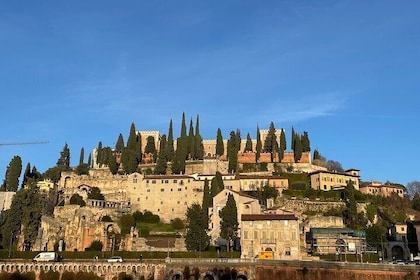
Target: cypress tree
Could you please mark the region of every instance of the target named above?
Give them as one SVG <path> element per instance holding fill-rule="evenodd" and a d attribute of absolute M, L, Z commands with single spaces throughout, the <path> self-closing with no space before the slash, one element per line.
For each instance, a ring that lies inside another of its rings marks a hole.
<path fill-rule="evenodd" d="M 245 154 L 247 152 L 252 152 L 252 140 L 249 133 L 248 132 L 247 137 L 246 144 L 244 150 Z"/>
<path fill-rule="evenodd" d="M 96 150 L 96 162 L 99 167 L 101 167 L 102 163 L 102 143 L 101 140 L 98 144 L 98 146 Z"/>
<path fill-rule="evenodd" d="M 295 143 L 294 158 L 296 163 L 300 161 L 302 154 L 302 147 L 301 140 L 299 135 L 295 135 Z"/>
<path fill-rule="evenodd" d="M 203 197 L 202 208 L 206 216 L 208 217 L 208 209 L 211 205 L 212 204 L 211 202 L 212 198 L 211 196 L 209 182 L 207 178 L 205 178 L 203 190 Z"/>
<path fill-rule="evenodd" d="M 120 133 L 115 146 L 115 150 L 117 153 L 121 153 L 124 148 L 124 142 L 122 134 Z"/>
<path fill-rule="evenodd" d="M 180 137 L 183 138 L 187 137 L 186 126 L 185 113 L 182 114 L 181 130 Z"/>
<path fill-rule="evenodd" d="M 257 125 L 256 142 L 256 162 L 259 162 L 260 155 L 262 150 L 262 146 L 261 139 L 260 130 L 258 126 Z"/>
<path fill-rule="evenodd" d="M 18 188 L 19 184 L 19 178 L 21 174 L 22 170 L 22 160 L 20 156 L 14 156 L 7 167 L 5 175 L 4 186 L 1 188 L 5 190 L 5 191 L 9 191 L 16 192 Z"/>
<path fill-rule="evenodd" d="M 195 159 L 199 159 L 200 160 L 204 158 L 204 152 L 203 139 L 200 134 L 199 122 L 199 118 L 198 114 L 196 119 L 195 136 Z"/>
<path fill-rule="evenodd" d="M 60 153 L 60 157 L 57 162 L 57 166 L 59 167 L 63 167 L 66 171 L 69 168 L 70 164 L 70 150 L 66 142 L 65 145 Z"/>
<path fill-rule="evenodd" d="M 79 161 L 79 165 L 82 165 L 84 162 L 84 149 L 82 146 L 80 153 Z"/>
<path fill-rule="evenodd" d="M 164 133 L 161 138 L 159 151 L 156 165 L 155 170 L 155 174 L 166 174 L 167 164 L 167 154 L 166 156 L 167 150 L 167 143 L 166 136 Z"/>
<path fill-rule="evenodd" d="M 308 134 L 308 132 L 304 131 L 303 135 L 301 137 L 302 147 L 302 151 L 305 152 L 309 152 L 311 151 L 310 146 L 310 142 Z"/>
<path fill-rule="evenodd" d="M 291 148 L 294 152 L 295 151 L 296 139 L 296 134 L 294 129 L 292 125 L 291 140 Z"/>
<path fill-rule="evenodd" d="M 28 180 L 28 179 L 32 177 L 31 170 L 31 168 L 30 163 L 27 163 L 23 176 L 22 184 L 21 187 L 24 187 L 26 184 Z"/>
<path fill-rule="evenodd" d="M 236 172 L 238 163 L 238 155 L 237 157 L 238 150 L 237 143 L 238 145 L 238 140 L 236 135 L 234 131 L 231 131 L 230 136 L 230 138 L 227 145 L 228 161 L 229 159 L 228 168 L 229 172 L 233 172 L 232 173 Z"/>
<path fill-rule="evenodd" d="M 108 167 L 111 173 L 114 175 L 118 173 L 118 165 L 116 161 L 116 157 L 115 156 L 109 148 L 109 154 L 107 163 L 108 165 Z"/>
<path fill-rule="evenodd" d="M 236 202 L 232 194 L 229 194 L 227 199 L 226 206 L 222 208 L 220 212 L 221 222 L 220 221 L 221 228 L 220 226 L 221 230 L 220 236 L 228 240 L 234 237 L 237 231 L 239 223 L 238 224 L 237 211 L 237 207 Z"/>
<path fill-rule="evenodd" d="M 217 131 L 216 144 L 216 156 L 223 156 L 224 154 L 224 145 L 223 140 L 222 133 L 219 127 Z"/>
<path fill-rule="evenodd" d="M 187 224 L 187 228 L 185 236 L 185 241 L 187 250 L 192 251 L 201 251 L 206 249 L 209 244 L 210 237 L 207 235 L 208 227 L 208 223 L 206 223 L 207 219 L 206 220 L 205 214 L 202 208 L 199 204 L 195 203 L 187 208 L 186 216 Z"/>
<path fill-rule="evenodd" d="M 285 134 L 284 129 L 281 129 L 280 138 L 280 145 L 279 154 L 280 160 L 279 158 L 280 163 L 282 161 L 284 157 L 284 153 L 286 149 L 286 138 Z"/>
<path fill-rule="evenodd" d="M 172 120 L 171 118 L 168 131 L 167 146 L 167 161 L 171 162 L 173 160 L 174 156 L 174 144 L 173 131 L 173 127 Z"/>
<path fill-rule="evenodd" d="M 241 148 L 242 139 L 241 138 L 241 133 L 239 128 L 237 128 L 236 133 L 236 146 L 235 144 L 237 151 L 235 152 L 239 152 Z"/>
<path fill-rule="evenodd" d="M 264 152 L 272 154 L 271 155 L 271 162 L 274 162 L 278 150 L 278 146 L 276 138 L 276 131 L 273 122 L 271 122 L 270 125 L 269 130 L 264 143 Z"/>
<path fill-rule="evenodd" d="M 127 161 L 122 163 L 124 167 L 124 164 L 128 165 L 126 169 L 126 167 L 123 168 L 127 171 L 126 172 L 131 174 L 132 173 L 136 171 L 138 167 L 138 165 L 141 161 L 142 157 L 141 156 L 141 136 L 137 135 L 134 123 L 132 123 L 130 129 L 130 133 L 127 142 L 127 147 L 122 152 L 127 154 L 125 156 L 124 154 L 124 159 Z"/>
<path fill-rule="evenodd" d="M 91 167 L 92 167 L 92 157 L 91 153 L 89 153 L 88 160 L 88 166 Z"/>
<path fill-rule="evenodd" d="M 190 121 L 190 122 L 188 138 L 188 150 L 189 158 L 191 159 L 195 159 L 195 152 L 196 154 L 195 147 L 195 137 L 194 133 L 192 117 Z"/>

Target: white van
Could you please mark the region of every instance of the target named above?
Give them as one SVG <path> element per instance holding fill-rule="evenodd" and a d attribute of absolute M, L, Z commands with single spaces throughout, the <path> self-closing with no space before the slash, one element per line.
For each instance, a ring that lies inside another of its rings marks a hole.
<path fill-rule="evenodd" d="M 34 263 L 35 262 L 53 262 L 58 261 L 60 260 L 59 255 L 55 252 L 42 252 L 38 254 L 33 258 Z"/>

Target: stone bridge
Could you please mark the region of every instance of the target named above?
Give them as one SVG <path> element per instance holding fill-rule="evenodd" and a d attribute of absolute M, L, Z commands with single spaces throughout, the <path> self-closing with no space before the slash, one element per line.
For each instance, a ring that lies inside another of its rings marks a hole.
<path fill-rule="evenodd" d="M 165 260 L 148 260 L 141 262 L 137 260 L 131 260 L 121 263 L 109 263 L 101 261 L 82 260 L 47 263 L 34 263 L 28 260 L 13 260 L 0 262 L 0 271 L 10 273 L 18 272 L 23 273 L 33 272 L 38 280 L 41 272 L 56 271 L 61 275 L 65 272 L 91 272 L 105 279 L 110 280 L 121 273 L 131 275 L 133 279 L 156 280 L 221 280 L 225 279 L 234 280 L 251 280 L 284 279 L 296 280 L 303 279 L 309 280 L 338 279 L 401 280 L 405 279 L 420 280 L 420 265 L 406 265 L 402 266 L 386 264 L 352 263 L 315 261 L 280 261 L 229 259 L 167 259 Z"/>

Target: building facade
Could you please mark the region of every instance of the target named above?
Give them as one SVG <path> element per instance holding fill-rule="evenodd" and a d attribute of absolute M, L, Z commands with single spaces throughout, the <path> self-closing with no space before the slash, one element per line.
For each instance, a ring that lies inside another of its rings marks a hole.
<path fill-rule="evenodd" d="M 395 194 L 402 198 L 404 197 L 405 193 L 405 189 L 403 186 L 399 185 L 394 185 L 387 183 L 383 184 L 379 182 L 374 182 L 372 181 L 371 183 L 366 185 L 360 186 L 360 192 L 364 193 L 365 194 L 375 195 L 379 195 L 387 197 L 392 196 L 390 195 Z"/>
<path fill-rule="evenodd" d="M 241 218 L 241 245 L 242 249 L 241 254 L 241 258 L 255 258 L 268 259 L 291 260 L 296 260 L 301 259 L 300 248 L 299 225 L 298 219 L 295 215 L 287 214 L 243 214 Z"/>
<path fill-rule="evenodd" d="M 310 173 L 311 188 L 317 190 L 328 191 L 332 190 L 336 190 L 345 188 L 350 181 L 353 182 L 353 185 L 356 190 L 359 190 L 359 170 L 355 169 L 349 169 L 344 172 L 340 172 L 324 171 L 321 170 Z"/>

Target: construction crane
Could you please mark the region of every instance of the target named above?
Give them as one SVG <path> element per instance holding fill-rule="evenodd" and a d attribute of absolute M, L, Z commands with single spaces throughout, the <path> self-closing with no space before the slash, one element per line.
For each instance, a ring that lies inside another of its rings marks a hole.
<path fill-rule="evenodd" d="M 39 144 L 46 144 L 50 142 L 47 141 L 37 141 L 33 142 L 14 142 L 4 143 L 0 143 L 0 146 L 4 146 L 17 145 L 22 145 Z"/>

